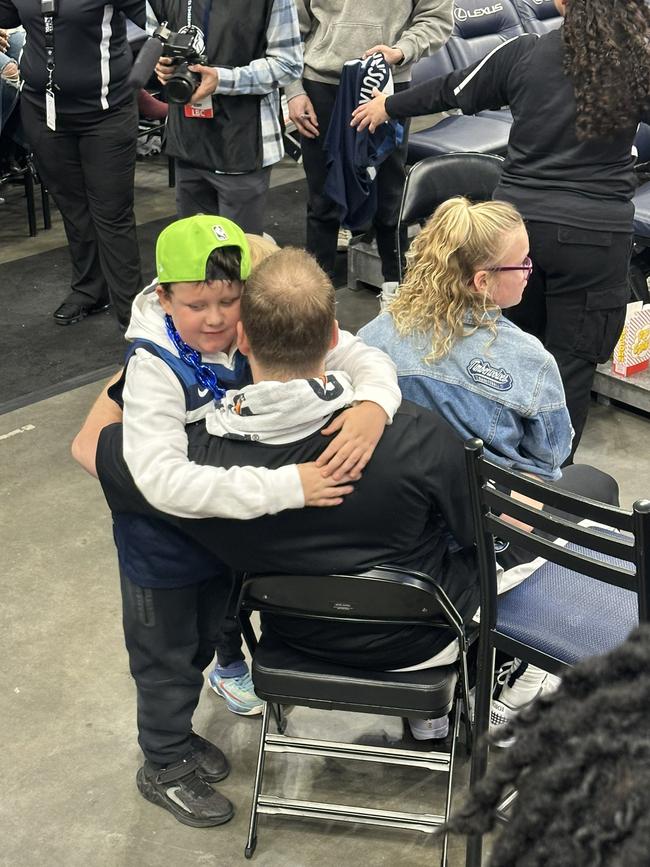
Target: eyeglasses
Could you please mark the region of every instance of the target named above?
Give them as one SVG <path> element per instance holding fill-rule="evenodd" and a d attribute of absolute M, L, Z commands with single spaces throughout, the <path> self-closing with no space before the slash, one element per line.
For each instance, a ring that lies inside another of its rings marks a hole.
<path fill-rule="evenodd" d="M 484 269 L 491 272 L 523 271 L 527 272 L 526 273 L 529 277 L 533 269 L 533 264 L 531 259 L 527 256 L 519 266 L 501 266 Z"/>

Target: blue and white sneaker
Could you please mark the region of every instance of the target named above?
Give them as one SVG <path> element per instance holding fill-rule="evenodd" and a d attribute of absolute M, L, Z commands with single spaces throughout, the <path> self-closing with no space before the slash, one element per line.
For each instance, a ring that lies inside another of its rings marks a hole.
<path fill-rule="evenodd" d="M 225 699 L 228 709 L 235 714 L 247 716 L 258 715 L 262 713 L 264 702 L 255 694 L 252 679 L 249 672 L 237 677 L 222 677 L 214 669 L 209 676 L 209 683 L 211 687 L 217 694 Z"/>

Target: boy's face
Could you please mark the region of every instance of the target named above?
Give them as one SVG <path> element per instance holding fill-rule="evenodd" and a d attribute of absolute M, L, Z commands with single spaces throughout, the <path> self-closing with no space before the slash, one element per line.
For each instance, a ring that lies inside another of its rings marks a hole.
<path fill-rule="evenodd" d="M 240 301 L 242 286 L 240 281 L 219 281 L 205 282 L 180 282 L 172 284 L 170 296 L 166 294 L 162 287 L 158 286 L 156 291 L 161 305 L 166 313 L 170 315 L 181 338 L 193 348 L 204 354 L 213 354 L 219 352 L 228 352 L 235 342 L 237 321 L 239 321 Z"/>

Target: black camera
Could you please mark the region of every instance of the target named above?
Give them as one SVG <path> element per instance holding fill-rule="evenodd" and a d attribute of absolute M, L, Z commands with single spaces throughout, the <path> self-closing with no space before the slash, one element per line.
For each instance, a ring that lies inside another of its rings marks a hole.
<path fill-rule="evenodd" d="M 166 85 L 166 95 L 169 102 L 185 104 L 189 102 L 201 79 L 200 75 L 189 70 L 188 66 L 192 64 L 206 65 L 207 59 L 204 53 L 204 44 L 203 37 L 199 29 L 193 26 L 188 26 L 177 32 L 171 30 L 163 23 L 147 41 L 139 53 L 129 77 L 132 86 L 139 89 L 144 86 L 150 77 L 160 56 L 173 58 L 175 68 Z"/>

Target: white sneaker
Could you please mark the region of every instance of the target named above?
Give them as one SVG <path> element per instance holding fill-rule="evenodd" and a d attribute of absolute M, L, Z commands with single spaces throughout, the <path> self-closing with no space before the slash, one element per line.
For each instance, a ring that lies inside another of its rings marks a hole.
<path fill-rule="evenodd" d="M 337 245 L 337 250 L 345 250 L 348 246 L 352 236 L 350 229 L 340 228 L 338 232 Z"/>
<path fill-rule="evenodd" d="M 449 729 L 449 715 L 439 718 L 422 719 L 414 718 L 409 718 L 408 722 L 413 736 L 416 740 L 443 739 L 447 736 Z"/>
<path fill-rule="evenodd" d="M 502 665 L 497 674 L 494 695 L 491 703 L 490 718 L 490 733 L 493 734 L 513 719 L 521 708 L 529 704 L 541 695 L 553 692 L 560 685 L 560 678 L 532 665 L 523 663 L 518 658 Z"/>
<path fill-rule="evenodd" d="M 380 309 L 382 313 L 385 310 L 387 306 L 395 297 L 399 286 L 399 282 L 383 282 L 381 287 L 380 300 Z"/>

